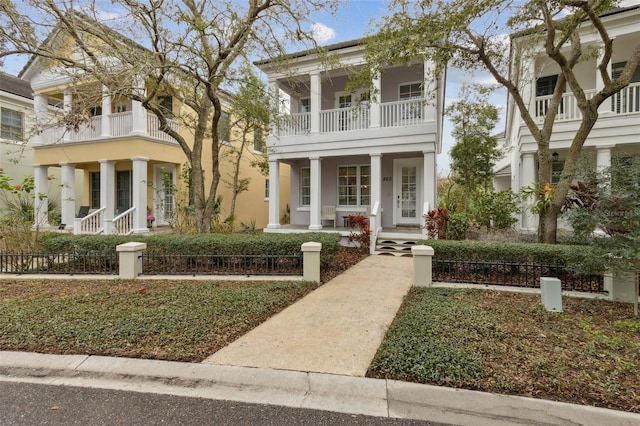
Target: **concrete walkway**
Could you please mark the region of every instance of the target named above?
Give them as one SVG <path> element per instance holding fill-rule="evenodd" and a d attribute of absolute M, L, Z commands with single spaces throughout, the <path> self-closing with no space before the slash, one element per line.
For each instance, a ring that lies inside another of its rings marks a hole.
<path fill-rule="evenodd" d="M 385 256 L 370 256 L 357 265 L 330 281 L 229 345 L 208 358 L 203 362 L 213 364 L 252 367 L 358 376 L 364 376 L 384 336 L 412 283 L 413 273 L 412 258 Z"/>

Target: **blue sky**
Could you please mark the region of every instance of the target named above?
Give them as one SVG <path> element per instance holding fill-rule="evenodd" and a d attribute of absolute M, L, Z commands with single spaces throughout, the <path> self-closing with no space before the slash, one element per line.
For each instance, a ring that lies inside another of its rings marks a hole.
<path fill-rule="evenodd" d="M 375 28 L 372 24 L 375 20 L 387 14 L 387 0 L 351 0 L 343 5 L 335 16 L 327 14 L 318 14 L 311 19 L 315 22 L 313 30 L 316 34 L 316 38 L 323 44 L 329 44 L 359 38 L 371 33 Z M 463 81 L 490 81 L 489 75 L 485 73 L 477 73 L 473 75 L 468 75 L 459 70 L 449 68 L 447 72 L 446 93 L 447 105 L 457 97 L 460 86 Z M 451 131 L 451 126 L 445 116 L 442 153 L 438 157 L 438 170 L 441 175 L 448 174 L 450 161 L 448 153 L 454 142 L 450 135 Z M 2 71 L 16 75 L 27 60 L 24 58 L 11 58 L 6 58 Z M 495 93 L 490 100 L 504 112 L 507 97 L 502 93 Z M 502 120 L 496 127 L 495 132 L 500 132 L 505 128 Z"/>

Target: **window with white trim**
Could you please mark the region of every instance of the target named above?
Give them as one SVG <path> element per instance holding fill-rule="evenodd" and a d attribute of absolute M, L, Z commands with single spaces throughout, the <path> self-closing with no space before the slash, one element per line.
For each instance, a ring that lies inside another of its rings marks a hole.
<path fill-rule="evenodd" d="M 338 166 L 338 206 L 366 206 L 370 204 L 370 166 L 366 165 L 355 165 L 351 166 Z"/>
<path fill-rule="evenodd" d="M 299 113 L 307 113 L 311 111 L 310 106 L 310 98 L 301 98 L 299 101 Z"/>
<path fill-rule="evenodd" d="M 311 188 L 310 167 L 300 167 L 300 206 L 310 206 Z"/>
<path fill-rule="evenodd" d="M 269 179 L 265 179 L 265 199 L 268 199 L 269 197 Z"/>
<path fill-rule="evenodd" d="M 401 84 L 399 87 L 399 101 L 406 101 L 423 98 L 422 87 L 423 86 L 422 82 L 414 82 L 416 83 Z M 421 101 L 417 101 L 402 106 L 401 119 L 420 119 L 422 116 L 422 105 Z"/>
<path fill-rule="evenodd" d="M 262 128 L 257 128 L 254 130 L 253 141 L 253 148 L 254 152 L 260 152 L 260 153 L 264 152 L 264 145 L 263 132 Z"/>
<path fill-rule="evenodd" d="M 24 137 L 24 115 L 22 112 L 3 107 L 1 110 L 1 129 L 0 138 L 16 141 L 23 141 Z"/>
<path fill-rule="evenodd" d="M 223 111 L 220 116 L 218 124 L 218 135 L 220 143 L 230 143 L 230 117 L 229 113 Z"/>

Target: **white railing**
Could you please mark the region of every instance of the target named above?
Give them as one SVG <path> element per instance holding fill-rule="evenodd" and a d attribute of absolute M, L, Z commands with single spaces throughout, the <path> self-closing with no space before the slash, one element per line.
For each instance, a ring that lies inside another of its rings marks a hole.
<path fill-rule="evenodd" d="M 612 96 L 611 101 L 611 107 L 613 112 L 619 114 L 628 114 L 640 112 L 640 82 L 630 84 L 619 92 Z"/>
<path fill-rule="evenodd" d="M 43 144 L 53 144 L 68 141 L 86 141 L 102 139 L 103 140 L 112 137 L 125 137 L 129 135 L 133 128 L 132 111 L 126 112 L 110 114 L 108 118 L 110 120 L 111 136 L 102 136 L 102 116 L 96 116 L 91 118 L 88 123 L 81 125 L 77 131 L 70 131 L 62 127 L 50 128 L 43 131 L 42 136 Z M 156 116 L 147 113 L 147 132 L 152 138 L 169 142 L 175 142 L 175 140 L 159 129 L 159 121 Z M 168 120 L 169 126 L 178 133 L 179 131 L 179 124 L 173 120 Z"/>
<path fill-rule="evenodd" d="M 112 136 L 117 137 L 125 136 L 129 134 L 132 130 L 132 112 L 124 112 L 111 114 L 109 117 L 111 128 L 111 132 Z"/>
<path fill-rule="evenodd" d="M 103 219 L 105 208 L 103 207 L 89 214 L 83 218 L 76 218 L 74 221 L 74 234 L 98 234 L 103 232 Z"/>
<path fill-rule="evenodd" d="M 390 102 L 381 104 L 381 127 L 391 127 L 417 125 L 422 123 L 424 114 L 424 99 L 412 99 L 410 100 L 406 100 L 394 102 Z"/>
<path fill-rule="evenodd" d="M 309 113 L 299 113 L 293 114 L 284 117 L 279 120 L 278 131 L 279 136 L 291 136 L 304 135 L 308 134 L 310 130 L 311 114 Z"/>
<path fill-rule="evenodd" d="M 113 226 L 113 233 L 119 235 L 128 235 L 133 233 L 133 228 L 134 213 L 136 209 L 135 206 L 122 213 L 113 218 L 112 222 Z"/>
<path fill-rule="evenodd" d="M 158 139 L 169 142 L 176 142 L 175 139 L 170 136 L 166 133 L 160 129 L 160 122 L 157 116 L 151 114 L 147 114 L 147 127 L 149 135 L 153 138 Z M 179 133 L 179 125 L 174 121 L 170 119 L 167 119 L 168 124 L 171 129 Z"/>
<path fill-rule="evenodd" d="M 365 107 L 360 108 L 342 108 L 320 111 L 320 133 L 331 133 L 365 129 L 369 127 L 369 109 Z"/>

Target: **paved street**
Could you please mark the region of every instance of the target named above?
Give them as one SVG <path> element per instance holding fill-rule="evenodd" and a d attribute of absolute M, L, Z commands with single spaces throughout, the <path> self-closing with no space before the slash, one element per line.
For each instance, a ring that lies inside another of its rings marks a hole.
<path fill-rule="evenodd" d="M 5 425 L 214 425 L 396 425 L 436 425 L 440 424 L 411 420 L 382 418 L 359 415 L 343 414 L 324 411 L 245 403 L 135 392 L 0 381 L 0 424 Z"/>

